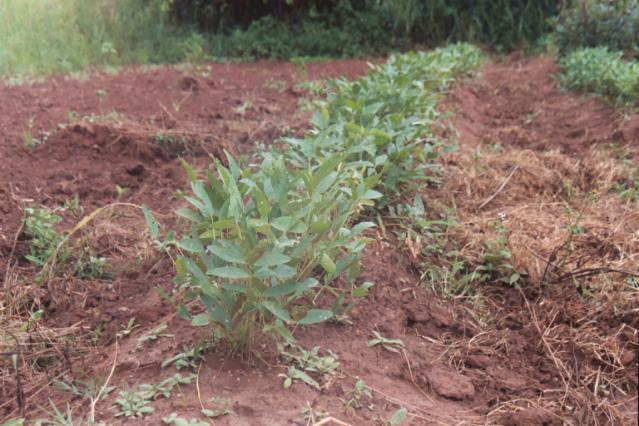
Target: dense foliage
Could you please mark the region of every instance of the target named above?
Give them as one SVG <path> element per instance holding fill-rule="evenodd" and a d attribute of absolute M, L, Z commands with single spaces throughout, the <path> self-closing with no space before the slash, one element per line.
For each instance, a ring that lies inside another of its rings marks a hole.
<path fill-rule="evenodd" d="M 387 63 L 375 67 L 368 76 L 351 82 L 337 81 L 326 100 L 317 106 L 312 130 L 303 139 L 291 139 L 283 149 L 260 154 L 257 163 L 241 165 L 229 157 L 227 168 L 220 163 L 202 179 L 186 164 L 193 193 L 185 198 L 192 206 L 177 212 L 191 222 L 191 230 L 178 243 L 184 254 L 177 259 L 178 281 L 187 288 L 187 299 L 199 299 L 207 312 L 191 316 L 183 306 L 180 313 L 196 325 L 215 324 L 231 344 L 244 351 L 261 331 L 274 331 L 288 339 L 292 338 L 286 326 L 290 324 L 307 325 L 342 316 L 349 299 L 365 296 L 370 283 L 355 284 L 360 271 L 360 254 L 367 240 L 361 235 L 372 223 L 360 220 L 362 210 L 385 202 L 386 198 L 412 179 L 424 179 L 423 168 L 435 154 L 435 143 L 431 128 L 437 117 L 435 106 L 439 94 L 454 78 L 477 68 L 480 62 L 479 50 L 465 43 L 427 53 L 416 53 L 391 57 Z M 333 296 L 332 308 L 315 308 L 313 302 L 318 291 Z M 340 276 L 345 284 L 337 286 L 336 281 Z"/>
<path fill-rule="evenodd" d="M 639 100 L 639 61 L 624 61 L 621 51 L 610 51 L 605 47 L 577 49 L 560 60 L 562 71 L 561 79 L 568 88 L 599 94 L 618 104 L 637 104 Z"/>
<path fill-rule="evenodd" d="M 531 43 L 550 28 L 548 18 L 558 13 L 558 2 L 554 0 L 456 0 L 452 1 L 438 0 L 254 0 L 234 1 L 172 0 L 172 13 L 179 23 L 196 25 L 200 30 L 220 36 L 226 34 L 222 41 L 234 54 L 276 57 L 318 55 L 352 55 L 379 52 L 416 43 L 434 45 L 452 41 L 468 41 L 488 44 L 498 49 L 509 49 L 524 43 Z"/>
<path fill-rule="evenodd" d="M 605 46 L 610 50 L 623 51 L 627 57 L 639 57 L 639 2 L 635 0 L 624 0 L 604 1 L 582 0 L 575 3 L 574 7 L 565 10 L 558 19 L 555 31 L 555 39 L 560 55 L 565 55 L 578 48 L 589 47 Z"/>

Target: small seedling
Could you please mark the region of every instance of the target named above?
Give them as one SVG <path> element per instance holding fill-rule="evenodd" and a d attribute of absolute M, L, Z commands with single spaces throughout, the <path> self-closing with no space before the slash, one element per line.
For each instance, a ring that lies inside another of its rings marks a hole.
<path fill-rule="evenodd" d="M 121 201 L 128 192 L 129 190 L 128 188 L 119 186 L 120 185 L 116 185 L 116 201 Z"/>
<path fill-rule="evenodd" d="M 301 410 L 301 414 L 308 425 L 309 424 L 315 424 L 320 421 L 328 417 L 329 417 L 330 413 L 326 411 L 320 410 L 315 410 L 308 401 L 305 406 Z"/>
<path fill-rule="evenodd" d="M 151 398 L 146 392 L 143 392 L 129 389 L 125 389 L 119 393 L 120 397 L 116 400 L 116 404 L 120 406 L 120 411 L 114 415 L 117 417 L 121 416 L 130 417 L 141 417 L 154 412 L 154 408 L 149 405 Z"/>
<path fill-rule="evenodd" d="M 60 411 L 53 401 L 49 400 L 51 406 L 53 411 L 49 413 L 49 419 L 43 420 L 37 420 L 35 424 L 38 426 L 42 425 L 53 426 L 73 426 L 79 424 L 73 417 L 73 411 L 67 402 L 66 407 L 66 412 Z"/>
<path fill-rule="evenodd" d="M 372 402 L 372 392 L 366 386 L 364 381 L 358 378 L 357 379 L 353 388 L 353 389 L 349 391 L 340 399 L 347 410 L 353 410 L 365 407 L 371 411 L 375 408 Z"/>
<path fill-rule="evenodd" d="M 184 348 L 183 352 L 179 353 L 172 357 L 166 360 L 162 363 L 161 367 L 164 368 L 172 364 L 179 370 L 183 368 L 189 368 L 193 369 L 197 368 L 197 363 L 201 360 L 203 356 L 203 352 L 207 349 L 207 345 L 198 345 L 190 349 Z"/>
<path fill-rule="evenodd" d="M 139 385 L 138 389 L 146 395 L 150 400 L 154 400 L 160 397 L 164 397 L 166 399 L 170 398 L 172 392 L 175 386 L 190 384 L 195 377 L 195 375 L 191 375 L 184 377 L 179 373 L 177 373 L 173 376 L 168 378 L 157 384 L 143 384 Z"/>
<path fill-rule="evenodd" d="M 211 398 L 210 402 L 216 407 L 212 409 L 204 408 L 201 410 L 202 414 L 210 418 L 218 418 L 234 414 L 232 407 L 233 401 L 227 398 L 216 396 Z"/>
<path fill-rule="evenodd" d="M 27 126 L 23 130 L 22 137 L 24 145 L 28 149 L 32 149 L 39 145 L 44 144 L 50 135 L 50 132 L 42 132 L 42 138 L 36 138 L 33 134 L 34 117 L 31 117 L 27 122 Z"/>
<path fill-rule="evenodd" d="M 99 89 L 100 90 L 96 90 L 95 93 L 98 99 L 100 115 L 104 115 L 103 103 L 105 96 L 106 98 L 107 93 L 105 90 Z"/>
<path fill-rule="evenodd" d="M 178 416 L 176 413 L 172 413 L 166 417 L 162 420 L 164 424 L 168 425 L 183 426 L 209 426 L 209 423 L 205 421 L 201 421 L 194 418 L 187 420 Z"/>
<path fill-rule="evenodd" d="M 136 351 L 142 348 L 146 342 L 150 341 L 154 341 L 160 338 L 165 337 L 175 337 L 171 334 L 162 333 L 169 327 L 165 324 L 162 324 L 157 327 L 151 330 L 147 333 L 138 339 L 138 343 L 136 347 Z"/>
<path fill-rule="evenodd" d="M 387 423 L 390 426 L 397 426 L 405 421 L 408 415 L 408 412 L 406 408 L 402 407 L 395 412 L 391 418 Z"/>
<path fill-rule="evenodd" d="M 280 354 L 287 362 L 293 364 L 288 370 L 287 374 L 279 375 L 285 378 L 284 383 L 285 388 L 290 387 L 296 379 L 301 380 L 311 386 L 319 389 L 319 383 L 306 373 L 318 374 L 321 377 L 334 373 L 339 367 L 338 357 L 334 353 L 330 351 L 325 355 L 319 355 L 319 347 L 314 347 L 312 350 L 308 351 L 301 347 L 292 343 L 278 345 Z M 294 351 L 286 351 L 284 347 L 289 347 Z"/>
<path fill-rule="evenodd" d="M 130 335 L 134 329 L 139 327 L 139 325 L 135 324 L 136 320 L 135 317 L 132 317 L 124 328 L 116 333 L 116 338 L 120 339 L 122 338 Z"/>
<path fill-rule="evenodd" d="M 99 392 L 100 395 L 100 399 L 104 399 L 112 392 L 116 389 L 115 386 L 107 386 L 102 390 L 104 384 L 94 380 L 89 383 L 77 380 L 68 382 L 58 380 L 54 382 L 54 386 L 63 392 L 67 392 L 74 396 L 88 400 L 95 399 Z"/>
<path fill-rule="evenodd" d="M 371 333 L 373 333 L 374 338 L 368 341 L 368 346 L 372 347 L 380 345 L 385 349 L 392 352 L 397 353 L 401 353 L 404 349 L 405 345 L 401 339 L 391 339 L 383 337 L 380 333 L 375 330 Z"/>
<path fill-rule="evenodd" d="M 29 239 L 29 254 L 25 256 L 27 260 L 37 265 L 42 266 L 46 265 L 56 249 L 58 245 L 62 240 L 62 235 L 55 229 L 55 225 L 63 219 L 54 212 L 57 210 L 50 210 L 44 207 L 37 206 L 24 209 L 26 214 L 24 225 L 24 233 Z M 69 254 L 67 250 L 63 248 L 57 253 L 57 262 L 62 263 L 67 259 Z"/>

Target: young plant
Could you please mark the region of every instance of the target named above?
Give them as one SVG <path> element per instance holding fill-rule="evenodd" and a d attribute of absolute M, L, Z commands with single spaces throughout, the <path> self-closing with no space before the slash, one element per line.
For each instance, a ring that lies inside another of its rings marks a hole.
<path fill-rule="evenodd" d="M 265 331 L 275 331 L 288 339 L 292 338 L 284 325 L 293 323 L 307 325 L 325 321 L 339 313 L 340 303 L 331 310 L 300 307 L 307 312 L 302 318 L 293 318 L 289 307 L 301 303 L 306 292 L 316 289 L 324 289 L 339 299 L 344 293 L 331 285 L 342 272 L 351 281 L 360 273 L 359 258 L 365 243 L 360 234 L 373 224 L 364 222 L 350 228 L 350 223 L 363 207 L 372 205 L 381 194 L 371 188 L 377 184 L 377 176 L 363 177 L 356 166 L 347 163 L 341 154 L 328 157 L 316 167 L 293 169 L 285 161 L 284 156 L 266 152 L 258 170 L 243 169 L 228 155 L 229 168 L 217 162 L 215 174 L 209 173 L 205 182 L 197 179 L 194 171 L 187 167 L 194 196 L 184 197 L 195 209 L 182 209 L 177 212 L 192 222 L 191 233 L 176 244 L 186 254 L 177 259 L 178 278 L 182 281 L 191 280 L 192 296 L 200 299 L 207 311 L 192 318 L 182 311 L 196 325 L 217 324 L 233 347 L 244 351 L 256 337 L 257 326 L 266 325 Z"/>
<path fill-rule="evenodd" d="M 393 339 L 387 338 L 381 335 L 378 331 L 374 330 L 373 333 L 374 338 L 368 341 L 368 347 L 374 347 L 380 345 L 385 349 L 391 352 L 397 353 L 401 353 L 404 349 L 405 345 L 401 339 Z"/>
<path fill-rule="evenodd" d="M 61 221 L 62 217 L 56 214 L 54 210 L 50 210 L 44 207 L 36 205 L 25 209 L 24 233 L 29 239 L 29 254 L 25 256 L 27 260 L 39 266 L 43 266 L 47 264 L 63 237 L 55 228 L 55 225 Z M 57 259 L 57 263 L 62 263 L 68 258 L 70 253 L 67 249 L 63 248 L 58 252 Z"/>

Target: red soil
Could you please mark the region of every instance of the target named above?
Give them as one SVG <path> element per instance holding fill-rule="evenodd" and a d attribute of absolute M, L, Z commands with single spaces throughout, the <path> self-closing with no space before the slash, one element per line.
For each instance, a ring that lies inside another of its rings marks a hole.
<path fill-rule="evenodd" d="M 161 418 L 174 411 L 186 418 L 197 417 L 214 395 L 232 399 L 234 414 L 215 420 L 215 424 L 251 425 L 310 424 L 300 412 L 307 405 L 355 425 L 380 424 L 402 405 L 410 411 L 410 424 L 483 424 L 488 421 L 516 425 L 561 424 L 562 412 L 535 406 L 504 409 L 504 401 L 535 401 L 552 389 L 561 388 L 555 364 L 546 356 L 537 331 L 522 312 L 525 305 L 518 292 L 495 283 L 486 290 L 499 302 L 492 314 L 505 318 L 496 329 L 484 330 L 469 306 L 441 299 L 420 285 L 415 259 L 398 247 L 402 244 L 391 237 L 369 245 L 365 255 L 365 279 L 375 282 L 370 295 L 348 315 L 353 324 L 328 324 L 296 330 L 299 345 L 333 351 L 339 356 L 340 372 L 325 382 L 320 392 L 298 382 L 286 391 L 278 374 L 286 371 L 272 355 L 247 365 L 214 348 L 198 370 L 198 387 L 186 385 L 171 399 L 154 402 L 155 413 L 141 421 L 113 419 L 116 392 L 97 406 L 97 418 L 112 424 L 160 424 Z M 286 132 L 301 133 L 309 117 L 297 112 L 302 92 L 294 87 L 296 72 L 290 64 L 268 63 L 212 65 L 208 76 L 168 68 L 120 71 L 116 76 L 97 74 L 85 83 L 58 77 L 30 86 L 0 88 L 0 272 L 14 262 L 19 275 L 32 276 L 36 271 L 21 257 L 27 250 L 19 238 L 12 258 L 8 260 L 22 217 L 21 207 L 32 201 L 54 207 L 77 194 L 86 213 L 117 200 L 116 185 L 129 188 L 122 201 L 151 206 L 162 223 L 174 223 L 173 212 L 180 202 L 174 191 L 186 189 L 186 178 L 176 156 L 202 167 L 211 162 L 208 153 L 221 158 L 224 148 L 236 154 L 249 152 L 258 142 L 270 143 Z M 54 284 L 54 294 L 42 297 L 47 307 L 44 321 L 50 326 L 103 327 L 96 348 L 68 355 L 65 378 L 107 377 L 117 352 L 116 372 L 109 382 L 121 389 L 124 384 L 155 383 L 175 373 L 174 368 L 160 368 L 161 362 L 198 340 L 201 332 L 176 317 L 174 307 L 157 296 L 156 286 L 170 293 L 174 274 L 170 260 L 156 253 L 137 256 L 146 249 L 140 241 L 145 226 L 139 215 L 115 214 L 111 223 L 96 221 L 101 228 L 92 235 L 98 248 L 114 267 L 110 281 L 71 280 Z M 578 154 L 594 144 L 628 146 L 636 161 L 639 143 L 639 119 L 625 120 L 601 102 L 561 92 L 552 78 L 553 60 L 510 58 L 504 63 L 485 66 L 480 80 L 456 89 L 445 102 L 456 109 L 455 125 L 467 143 L 499 143 L 539 150 L 556 147 Z M 119 124 L 74 124 L 52 134 L 46 143 L 30 151 L 23 147 L 22 132 L 32 116 L 34 136 L 67 121 L 68 110 L 79 116 L 101 113 L 96 90 L 106 90 L 101 112 L 117 111 L 121 115 Z M 353 77 L 366 71 L 364 61 L 310 63 L 306 80 L 339 76 Z M 26 381 L 27 410 L 36 419 L 50 396 L 61 408 L 69 395 Z M 347 410 L 341 398 L 352 389 L 357 376 L 374 390 L 370 409 Z M 373 330 L 405 342 L 404 354 L 366 346 Z M 137 338 L 163 322 L 174 337 L 160 339 L 136 351 Z M 11 390 L 0 386 L 0 419 L 17 413 Z M 113 337 L 134 316 L 140 327 L 116 346 Z M 187 144 L 162 144 L 153 139 L 158 134 L 184 135 Z M 86 415 L 89 405 L 77 398 L 70 403 Z M 79 218 L 66 215 L 64 225 L 72 226 Z"/>

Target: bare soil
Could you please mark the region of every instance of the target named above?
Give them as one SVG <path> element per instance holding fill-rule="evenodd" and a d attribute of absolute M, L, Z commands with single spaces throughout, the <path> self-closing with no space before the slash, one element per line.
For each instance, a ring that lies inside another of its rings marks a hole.
<path fill-rule="evenodd" d="M 286 365 L 270 350 L 246 363 L 230 356 L 222 344 L 209 350 L 197 370 L 197 383 L 183 386 L 170 398 L 153 402 L 155 413 L 142 419 L 115 418 L 114 401 L 119 390 L 142 383 L 156 383 L 176 373 L 173 367 L 161 368 L 162 361 L 210 336 L 177 317 L 174 307 L 161 298 L 156 288 L 172 291 L 174 272 L 171 260 L 150 244 L 143 216 L 134 208 L 119 205 L 96 217 L 81 233 L 111 265 L 104 280 L 88 280 L 66 275 L 40 285 L 33 285 L 37 270 L 23 258 L 28 249 L 20 233 L 23 208 L 35 202 L 54 208 L 77 194 L 82 211 L 65 213 L 61 229 L 70 229 L 86 214 L 114 202 L 148 205 L 165 226 L 176 226 L 174 211 L 182 203 L 177 192 L 188 187 L 178 156 L 201 168 L 225 154 L 244 155 L 287 134 L 300 134 L 306 129 L 305 92 L 296 83 L 328 77 L 352 78 L 367 71 L 366 61 L 335 61 L 309 64 L 305 72 L 286 63 L 218 64 L 195 68 L 126 69 L 114 75 L 95 73 L 86 82 L 58 76 L 38 84 L 0 88 L 0 270 L 4 275 L 5 311 L 8 299 L 45 310 L 40 328 L 60 331 L 37 353 L 23 353 L 19 387 L 7 356 L 0 360 L 0 419 L 16 417 L 21 410 L 15 396 L 17 387 L 25 393 L 25 412 L 31 420 L 47 415 L 49 398 L 62 408 L 68 401 L 78 418 L 89 414 L 90 402 L 51 387 L 55 380 L 107 379 L 119 389 L 95 406 L 95 418 L 109 424 L 158 424 L 173 411 L 185 418 L 200 417 L 201 408 L 214 408 L 212 397 L 230 398 L 234 413 L 214 420 L 217 425 L 309 425 L 320 420 L 303 415 L 305 407 L 352 425 L 384 424 L 400 406 L 408 409 L 410 425 L 501 424 L 513 425 L 636 424 L 639 291 L 625 272 L 637 273 L 639 262 L 639 215 L 636 202 L 623 202 L 609 189 L 639 164 L 639 115 L 615 110 L 596 99 L 563 92 L 553 78 L 554 59 L 512 57 L 484 66 L 479 76 L 453 89 L 442 105 L 455 129 L 442 135 L 460 141 L 459 149 L 443 158 L 442 186 L 420 190 L 428 211 L 438 212 L 455 205 L 461 226 L 446 236 L 472 264 L 478 258 L 483 243 L 494 236 L 494 220 L 504 214 L 514 266 L 528 273 L 518 288 L 494 281 L 478 285 L 472 297 L 456 297 L 444 291 L 445 283 L 425 280 L 422 265 L 440 262 L 436 255 L 414 250 L 414 242 L 397 238 L 389 223 L 385 234 L 379 230 L 364 254 L 365 280 L 375 282 L 370 295 L 349 312 L 349 323 L 331 323 L 295 330 L 299 345 L 337 354 L 340 371 L 323 381 L 319 391 L 297 381 L 290 390 L 282 387 Z M 398 353 L 366 345 L 373 331 L 403 341 L 406 348 Z M 357 408 L 344 404 L 358 377 L 373 391 Z M 36 138 L 49 131 L 48 141 L 29 151 L 24 145 L 23 134 L 28 128 Z M 581 211 L 587 232 L 573 237 L 569 227 L 574 219 L 567 211 Z M 165 323 L 165 336 L 138 348 L 138 338 Z M 138 327 L 116 343 L 115 333 L 125 328 L 133 317 Z M 128 189 L 121 196 L 115 186 Z"/>

